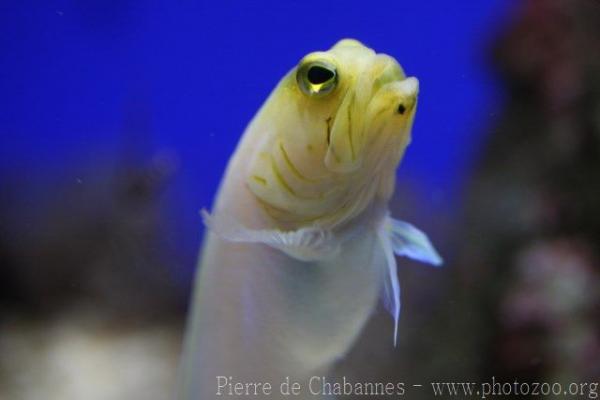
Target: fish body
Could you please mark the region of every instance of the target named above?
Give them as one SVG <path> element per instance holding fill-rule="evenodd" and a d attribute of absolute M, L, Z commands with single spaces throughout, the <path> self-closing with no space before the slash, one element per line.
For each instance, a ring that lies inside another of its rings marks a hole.
<path fill-rule="evenodd" d="M 399 64 L 391 57 L 376 53 L 354 40 L 345 39 L 328 51 L 309 54 L 283 78 L 246 130 L 228 165 L 211 214 L 203 212 L 207 230 L 194 292 L 185 342 L 178 394 L 178 399 L 197 400 L 217 398 L 225 377 L 236 382 L 269 382 L 274 390 L 267 398 L 284 398 L 278 385 L 288 378 L 303 383 L 300 398 L 315 398 L 308 385 L 310 377 L 327 373 L 334 362 L 346 353 L 361 332 L 381 293 L 397 324 L 400 308 L 394 252 L 437 265 L 441 260 L 424 234 L 409 224 L 391 219 L 386 207 L 394 189 L 395 171 L 408 144 L 417 100 L 418 80 L 407 78 Z"/>

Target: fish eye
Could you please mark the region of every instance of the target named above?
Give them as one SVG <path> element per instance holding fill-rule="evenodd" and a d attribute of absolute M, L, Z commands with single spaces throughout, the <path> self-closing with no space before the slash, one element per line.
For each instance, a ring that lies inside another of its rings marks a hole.
<path fill-rule="evenodd" d="M 398 114 L 402 115 L 406 112 L 406 108 L 404 104 L 400 103 L 397 109 Z"/>
<path fill-rule="evenodd" d="M 306 95 L 314 97 L 320 97 L 329 94 L 337 87 L 338 77 L 336 69 L 334 65 L 325 61 L 315 61 L 311 62 L 301 63 L 298 68 L 296 76 L 297 82 L 300 88 Z"/>

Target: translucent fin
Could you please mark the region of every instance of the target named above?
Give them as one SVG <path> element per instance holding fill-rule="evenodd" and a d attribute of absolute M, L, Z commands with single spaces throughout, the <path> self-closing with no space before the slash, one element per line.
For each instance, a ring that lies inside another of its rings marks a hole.
<path fill-rule="evenodd" d="M 398 325 L 401 306 L 400 293 L 401 293 L 396 262 L 395 255 L 405 256 L 415 260 L 438 266 L 442 265 L 442 259 L 424 233 L 409 223 L 393 219 L 388 214 L 385 218 L 377 233 L 379 242 L 385 257 L 386 267 L 383 272 L 382 299 L 385 307 L 394 319 L 394 347 L 397 343 Z"/>
<path fill-rule="evenodd" d="M 335 256 L 339 251 L 339 243 L 331 232 L 315 227 L 307 227 L 292 231 L 253 229 L 248 228 L 242 225 L 235 219 L 220 213 L 212 216 L 204 208 L 201 212 L 204 223 L 211 231 L 224 240 L 232 242 L 249 243 L 261 243 L 282 251 L 292 257 L 302 261 L 313 261 Z"/>
<path fill-rule="evenodd" d="M 387 229 L 380 229 L 378 232 L 379 243 L 384 253 L 387 269 L 383 271 L 383 284 L 382 299 L 385 307 L 394 319 L 394 348 L 397 343 L 398 326 L 401 305 L 400 298 L 400 288 L 397 269 L 397 266 L 389 233 Z"/>
<path fill-rule="evenodd" d="M 426 234 L 412 225 L 406 222 L 394 219 L 388 216 L 386 219 L 385 224 L 390 233 L 390 239 L 394 254 L 406 257 L 436 266 L 441 266 L 443 262 L 442 259 L 431 243 Z"/>

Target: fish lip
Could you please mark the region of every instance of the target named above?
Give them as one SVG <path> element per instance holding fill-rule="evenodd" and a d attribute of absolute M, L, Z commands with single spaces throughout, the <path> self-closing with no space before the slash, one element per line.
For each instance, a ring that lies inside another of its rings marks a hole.
<path fill-rule="evenodd" d="M 412 77 L 407 77 L 403 80 L 399 81 L 400 85 L 402 89 L 402 94 L 408 96 L 416 98 L 418 96 L 419 92 L 419 80 L 415 77 L 410 76 Z"/>
<path fill-rule="evenodd" d="M 400 101 L 400 105 L 404 105 L 408 109 L 411 114 L 415 112 L 416 106 L 418 100 L 419 88 L 419 80 L 415 77 L 408 77 L 403 80 L 399 82 L 396 86 L 399 92 Z"/>

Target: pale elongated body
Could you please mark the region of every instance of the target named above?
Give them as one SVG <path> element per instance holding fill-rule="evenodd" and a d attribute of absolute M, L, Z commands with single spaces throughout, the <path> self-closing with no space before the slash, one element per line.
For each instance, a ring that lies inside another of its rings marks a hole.
<path fill-rule="evenodd" d="M 302 395 L 293 398 L 314 398 L 307 385 L 309 378 L 326 372 L 336 360 L 347 352 L 374 308 L 378 294 L 384 286 L 389 307 L 397 321 L 399 310 L 399 295 L 393 251 L 433 263 L 440 263 L 439 258 L 423 234 L 410 226 L 395 225 L 387 215 L 387 202 L 393 190 L 394 171 L 408 142 L 416 96 L 415 82 L 406 79 L 397 64 L 353 41 L 343 41 L 332 49 L 332 58 L 325 60 L 341 67 L 358 55 L 367 58 L 354 75 L 342 76 L 330 99 L 314 105 L 293 102 L 299 92 L 290 77 L 297 75 L 299 86 L 304 63 L 285 78 L 247 129 L 229 164 L 213 210 L 213 217 L 205 216 L 209 231 L 204 245 L 184 350 L 179 398 L 189 400 L 218 398 L 218 392 L 227 394 L 218 377 L 233 378 L 235 382 L 270 383 L 273 391 L 267 398 L 279 398 L 279 385 L 286 376 L 302 383 Z M 392 123 L 379 117 L 391 101 L 395 110 L 399 100 L 402 113 L 409 107 L 407 118 Z M 353 91 L 360 82 L 372 84 L 361 92 Z M 308 59 L 309 69 L 326 61 Z M 320 82 L 316 73 L 308 75 L 308 83 Z M 403 136 L 385 135 L 393 129 L 401 131 Z M 346 127 L 361 119 L 361 125 Z M 305 89 L 309 101 L 313 93 Z M 367 136 L 373 130 L 378 137 Z M 395 144 L 395 151 L 385 150 Z"/>

